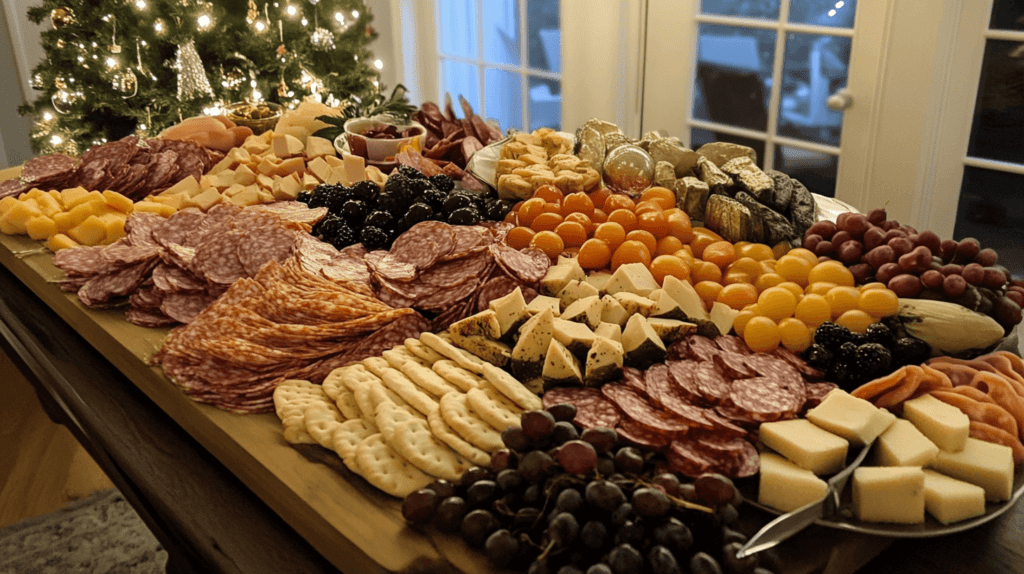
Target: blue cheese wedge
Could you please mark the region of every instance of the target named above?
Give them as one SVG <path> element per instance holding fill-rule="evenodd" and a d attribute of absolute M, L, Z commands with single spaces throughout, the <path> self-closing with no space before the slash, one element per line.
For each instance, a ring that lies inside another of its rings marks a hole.
<path fill-rule="evenodd" d="M 519 328 L 530 316 L 521 288 L 517 287 L 514 291 L 501 298 L 493 300 L 489 303 L 489 310 L 495 314 L 499 327 L 500 335 L 494 338 L 511 341 Z"/>
<path fill-rule="evenodd" d="M 535 315 L 541 312 L 545 309 L 549 309 L 555 317 L 559 316 L 561 312 L 560 300 L 555 297 L 541 295 L 537 295 L 527 306 L 527 309 L 531 314 Z"/>
<path fill-rule="evenodd" d="M 450 333 L 452 338 L 452 344 L 465 350 L 486 362 L 499 367 L 503 367 L 507 365 L 511 357 L 511 350 L 508 345 L 492 339 L 479 335 L 472 335 L 466 336 L 454 333 Z"/>
<path fill-rule="evenodd" d="M 606 295 L 601 299 L 602 305 L 601 321 L 607 323 L 612 323 L 620 326 L 624 326 L 631 315 L 616 298 L 610 295 Z"/>
<path fill-rule="evenodd" d="M 501 334 L 500 323 L 494 310 L 485 310 L 481 312 L 456 322 L 449 327 L 449 331 L 454 334 L 464 337 L 476 335 L 496 339 L 500 338 Z"/>
<path fill-rule="evenodd" d="M 605 290 L 608 294 L 615 294 L 621 292 L 627 292 L 642 296 L 645 296 L 659 287 L 657 282 L 646 265 L 638 262 L 621 265 L 616 269 L 608 283 Z"/>
<path fill-rule="evenodd" d="M 585 324 L 559 318 L 553 320 L 553 337 L 575 355 L 579 357 L 585 357 L 587 353 L 594 341 L 595 336 L 592 330 Z"/>
<path fill-rule="evenodd" d="M 541 281 L 541 289 L 546 293 L 552 295 L 556 295 L 562 291 L 571 281 L 584 281 L 586 278 L 586 274 L 575 259 L 567 259 L 561 261 L 556 265 L 549 268 L 545 276 Z"/>
<path fill-rule="evenodd" d="M 607 293 L 607 287 L 612 277 L 611 273 L 603 272 L 599 272 L 595 273 L 592 273 L 587 276 L 586 281 L 595 287 L 600 293 Z"/>
<path fill-rule="evenodd" d="M 596 288 L 584 281 L 572 280 L 562 290 L 558 292 L 558 297 L 562 308 L 565 309 L 578 300 L 591 297 L 598 297 L 599 293 Z"/>
<path fill-rule="evenodd" d="M 697 328 L 696 324 L 673 319 L 657 318 L 648 318 L 647 322 L 659 337 L 665 345 L 670 346 L 684 337 L 689 333 L 696 332 Z"/>
<path fill-rule="evenodd" d="M 577 358 L 563 345 L 553 338 L 547 351 L 542 374 L 546 389 L 567 386 L 579 386 L 583 384 L 583 378 Z"/>
<path fill-rule="evenodd" d="M 601 321 L 601 315 L 603 306 L 599 297 L 595 295 L 577 300 L 564 309 L 560 317 L 561 319 L 583 323 L 592 329 L 596 327 Z"/>
<path fill-rule="evenodd" d="M 636 314 L 631 317 L 622 333 L 622 343 L 625 354 L 625 365 L 643 370 L 654 364 L 665 360 L 667 353 L 665 345 L 643 315 Z"/>
<path fill-rule="evenodd" d="M 543 369 L 544 360 L 553 335 L 554 322 L 554 314 L 550 308 L 545 308 L 525 322 L 519 330 L 519 337 L 511 354 L 511 369 L 514 376 L 521 381 L 526 381 L 539 377 Z"/>
<path fill-rule="evenodd" d="M 619 292 L 613 295 L 613 296 L 630 315 L 638 314 L 649 317 L 656 307 L 655 301 L 633 293 L 627 292 Z"/>
<path fill-rule="evenodd" d="M 612 340 L 621 343 L 622 330 L 620 325 L 613 323 L 602 322 L 593 330 L 596 337 L 604 337 Z"/>
<path fill-rule="evenodd" d="M 620 376 L 624 363 L 624 352 L 621 343 L 602 337 L 596 337 L 586 356 L 584 379 L 584 385 L 592 387 L 597 387 Z"/>

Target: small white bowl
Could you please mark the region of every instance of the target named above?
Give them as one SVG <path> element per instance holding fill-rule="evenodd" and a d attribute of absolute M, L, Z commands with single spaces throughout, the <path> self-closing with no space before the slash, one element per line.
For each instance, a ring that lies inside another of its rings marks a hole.
<path fill-rule="evenodd" d="M 389 158 L 393 158 L 400 150 L 404 146 L 412 143 L 415 148 L 422 151 L 426 132 L 425 126 L 415 121 L 400 125 L 370 118 L 354 118 L 345 122 L 344 127 L 345 132 L 335 140 L 335 147 L 341 151 L 343 142 L 347 142 L 348 152 L 361 156 L 372 162 L 382 162 Z M 416 128 L 420 134 L 404 138 L 388 139 L 380 139 L 367 137 L 362 134 L 374 127 L 393 126 L 400 132 L 410 128 Z"/>

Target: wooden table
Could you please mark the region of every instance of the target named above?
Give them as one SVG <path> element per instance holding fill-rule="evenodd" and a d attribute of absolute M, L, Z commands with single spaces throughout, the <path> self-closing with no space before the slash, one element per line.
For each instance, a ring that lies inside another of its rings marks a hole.
<path fill-rule="evenodd" d="M 139 328 L 125 321 L 122 310 L 86 310 L 74 295 L 61 292 L 54 281 L 63 275 L 52 264 L 52 254 L 27 238 L 0 235 L 0 343 L 33 383 L 52 418 L 67 425 L 117 485 L 169 551 L 169 572 L 487 572 L 484 558 L 456 538 L 407 527 L 399 514 L 399 501 L 381 493 L 345 469 L 336 456 L 314 445 L 297 449 L 283 441 L 276 415 L 236 415 L 191 401 L 148 362 L 168 330 Z M 895 541 L 814 527 L 780 547 L 789 573 L 826 572 L 833 574 L 852 572 L 870 561 L 864 572 L 1019 572 L 1024 554 L 1024 513 L 1019 505 L 1003 517 L 967 533 L 935 539 Z M 748 529 L 755 529 L 771 518 L 752 510 L 746 513 Z"/>

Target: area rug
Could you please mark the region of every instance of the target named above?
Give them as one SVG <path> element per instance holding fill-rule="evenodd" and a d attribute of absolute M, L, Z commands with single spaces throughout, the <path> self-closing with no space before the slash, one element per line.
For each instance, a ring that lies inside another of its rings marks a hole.
<path fill-rule="evenodd" d="M 70 574 L 74 573 L 105 574 L 164 574 L 168 555 L 141 519 L 115 488 L 97 492 L 67 505 L 51 513 L 22 521 L 0 529 L 0 574 Z"/>

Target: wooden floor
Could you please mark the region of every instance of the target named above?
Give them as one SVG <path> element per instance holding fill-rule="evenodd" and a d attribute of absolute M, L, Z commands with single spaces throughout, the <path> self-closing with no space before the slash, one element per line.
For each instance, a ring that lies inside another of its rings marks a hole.
<path fill-rule="evenodd" d="M 0 459 L 0 527 L 53 511 L 96 490 L 114 487 L 111 482 L 67 429 L 52 422 L 43 411 L 31 386 L 13 365 L 7 356 L 0 351 Z"/>

